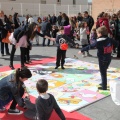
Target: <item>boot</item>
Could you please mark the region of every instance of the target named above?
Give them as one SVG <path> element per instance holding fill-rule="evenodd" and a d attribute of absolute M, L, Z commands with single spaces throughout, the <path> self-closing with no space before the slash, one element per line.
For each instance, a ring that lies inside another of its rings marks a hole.
<path fill-rule="evenodd" d="M 15 69 L 12 62 L 11 61 L 9 66 L 13 71 Z"/>
<path fill-rule="evenodd" d="M 63 64 L 62 66 L 61 64 L 61 69 L 65 69 Z"/>

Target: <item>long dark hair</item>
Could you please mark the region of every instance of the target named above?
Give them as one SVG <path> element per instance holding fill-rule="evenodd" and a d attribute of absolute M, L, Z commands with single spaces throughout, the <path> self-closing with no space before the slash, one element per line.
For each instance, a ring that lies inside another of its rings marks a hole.
<path fill-rule="evenodd" d="M 28 26 L 27 32 L 26 30 L 25 35 L 26 35 L 28 40 L 33 39 L 35 37 L 35 33 L 34 30 L 37 24 L 37 23 L 34 22 L 32 23 Z"/>
<path fill-rule="evenodd" d="M 20 77 L 23 78 L 30 78 L 32 75 L 30 70 L 25 67 L 21 69 L 19 67 L 16 71 L 15 76 L 13 80 L 11 80 L 11 82 L 15 82 L 18 86 L 18 91 L 19 91 L 21 84 Z"/>

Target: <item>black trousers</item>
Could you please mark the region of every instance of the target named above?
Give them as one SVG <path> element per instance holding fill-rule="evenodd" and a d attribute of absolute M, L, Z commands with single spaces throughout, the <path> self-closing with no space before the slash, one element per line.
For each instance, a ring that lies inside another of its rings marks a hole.
<path fill-rule="evenodd" d="M 24 66 L 25 60 L 25 58 L 26 48 L 22 47 L 20 47 L 21 55 L 21 66 Z"/>
<path fill-rule="evenodd" d="M 51 37 L 50 32 L 51 31 L 45 31 L 44 30 L 43 35 L 47 35 L 47 36 Z M 42 45 L 45 46 L 45 42 L 46 38 L 43 38 L 43 42 Z M 50 40 L 48 39 L 47 47 L 48 46 L 50 45 Z"/>
<path fill-rule="evenodd" d="M 10 106 L 10 109 L 16 109 L 17 102 L 14 97 L 13 95 L 13 100 Z M 19 92 L 21 99 L 24 94 L 24 92 L 25 92 L 23 87 L 21 85 Z"/>
<path fill-rule="evenodd" d="M 10 54 L 9 53 L 8 43 L 5 43 L 1 42 L 1 54 L 4 54 L 4 47 L 5 45 L 6 54 Z"/>
<path fill-rule="evenodd" d="M 120 40 L 119 43 L 117 50 L 117 57 L 119 57 L 120 59 Z"/>
<path fill-rule="evenodd" d="M 24 62 L 28 61 L 29 63 L 30 57 L 30 51 L 28 46 L 26 49 L 25 47 L 25 57 Z"/>
<path fill-rule="evenodd" d="M 24 66 L 25 60 L 25 51 L 26 53 L 25 49 L 27 48 L 21 47 L 20 46 L 21 56 L 20 54 L 21 58 L 21 66 Z M 12 45 L 11 53 L 10 58 L 10 65 L 14 66 L 13 65 L 13 61 L 16 49 L 16 46 L 14 45 Z"/>
<path fill-rule="evenodd" d="M 102 81 L 102 89 L 105 90 L 107 89 L 107 70 L 111 62 L 111 59 L 107 61 L 103 61 L 99 59 L 99 67 Z"/>
<path fill-rule="evenodd" d="M 61 62 L 61 66 L 64 66 L 66 54 L 66 50 L 57 49 L 57 53 L 56 66 L 60 66 L 60 62 Z"/>
<path fill-rule="evenodd" d="M 10 58 L 10 65 L 13 66 L 13 61 L 16 49 L 16 47 L 17 46 L 13 45 L 12 46 Z"/>

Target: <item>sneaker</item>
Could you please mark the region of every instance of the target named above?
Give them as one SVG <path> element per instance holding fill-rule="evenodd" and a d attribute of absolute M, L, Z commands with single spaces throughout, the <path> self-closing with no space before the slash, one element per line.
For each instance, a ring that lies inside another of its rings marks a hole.
<path fill-rule="evenodd" d="M 58 69 L 59 66 L 56 66 L 55 69 Z"/>
<path fill-rule="evenodd" d="M 7 109 L 4 107 L 0 109 L 0 112 L 3 112 Z"/>
<path fill-rule="evenodd" d="M 93 56 L 91 54 L 87 53 L 87 56 L 89 57 Z"/>
<path fill-rule="evenodd" d="M 8 114 L 15 115 L 19 115 L 23 114 L 23 111 L 21 111 L 17 109 L 9 109 L 8 112 Z"/>
<path fill-rule="evenodd" d="M 62 65 L 61 68 L 61 69 L 65 69 Z"/>
<path fill-rule="evenodd" d="M 1 56 L 4 56 L 4 54 L 1 54 Z"/>
<path fill-rule="evenodd" d="M 13 71 L 15 69 L 14 66 L 10 65 L 9 66 Z"/>
<path fill-rule="evenodd" d="M 105 89 L 101 88 L 103 87 L 102 86 L 98 87 L 98 90 L 107 90 L 107 88 Z"/>

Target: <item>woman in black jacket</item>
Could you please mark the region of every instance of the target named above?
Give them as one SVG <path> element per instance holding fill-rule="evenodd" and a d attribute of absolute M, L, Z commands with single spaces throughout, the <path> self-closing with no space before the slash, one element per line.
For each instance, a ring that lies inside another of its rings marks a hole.
<path fill-rule="evenodd" d="M 6 50 L 6 55 L 10 55 L 8 45 L 8 43 L 6 43 L 2 42 L 2 39 L 6 38 L 7 34 L 10 29 L 9 22 L 8 24 L 8 19 L 6 15 L 4 15 L 3 20 L 2 22 L 2 19 L 0 19 L 0 30 L 1 38 L 0 36 L 1 41 L 0 39 L 1 43 L 1 55 L 4 56 L 4 45 Z M 5 24 L 3 24 L 3 21 L 4 21 Z"/>
<path fill-rule="evenodd" d="M 68 16 L 64 13 L 62 15 L 61 26 L 65 26 L 69 25 L 69 20 Z"/>
<path fill-rule="evenodd" d="M 19 22 L 18 13 L 15 13 L 13 17 L 13 20 L 15 25 L 15 29 L 16 29 L 20 26 Z"/>

